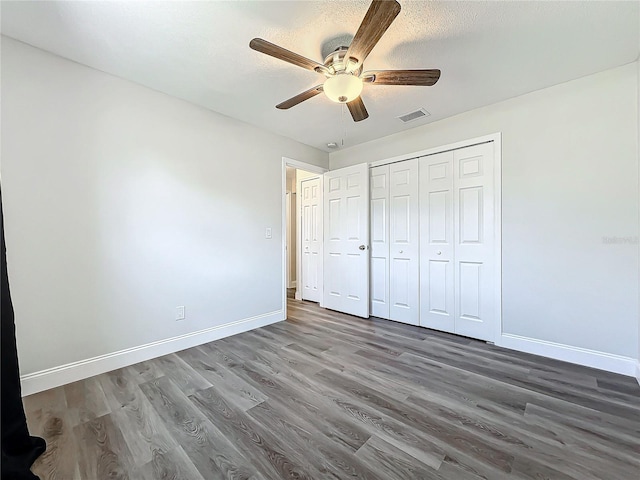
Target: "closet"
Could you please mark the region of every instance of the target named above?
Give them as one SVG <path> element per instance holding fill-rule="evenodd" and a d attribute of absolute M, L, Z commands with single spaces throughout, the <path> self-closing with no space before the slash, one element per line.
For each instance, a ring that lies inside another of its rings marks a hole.
<path fill-rule="evenodd" d="M 498 305 L 500 296 L 496 274 L 496 219 L 498 218 L 494 170 L 494 142 L 480 144 L 370 168 L 371 200 L 371 315 L 484 340 L 492 340 L 499 327 Z"/>

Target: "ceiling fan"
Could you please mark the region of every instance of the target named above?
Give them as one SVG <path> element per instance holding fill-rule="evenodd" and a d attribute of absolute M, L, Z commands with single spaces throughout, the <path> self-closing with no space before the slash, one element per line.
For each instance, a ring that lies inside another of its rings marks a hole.
<path fill-rule="evenodd" d="M 363 72 L 363 62 L 389 27 L 401 10 L 400 4 L 394 0 L 373 0 L 349 47 L 339 47 L 325 58 L 324 65 L 259 38 L 255 38 L 249 43 L 252 49 L 306 69 L 325 75 L 326 79 L 323 83 L 301 93 L 277 105 L 277 109 L 288 109 L 323 92 L 331 100 L 340 103 L 346 103 L 354 121 L 361 121 L 369 117 L 360 94 L 365 83 L 373 85 L 400 85 L 431 86 L 437 82 L 441 72 L 437 69 L 403 70 L 375 70 Z"/>

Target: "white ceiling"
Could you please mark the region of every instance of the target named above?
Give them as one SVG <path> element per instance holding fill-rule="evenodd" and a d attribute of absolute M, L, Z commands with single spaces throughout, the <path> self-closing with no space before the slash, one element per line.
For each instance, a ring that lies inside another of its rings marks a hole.
<path fill-rule="evenodd" d="M 323 76 L 248 49 L 251 38 L 260 37 L 320 62 L 326 49 L 348 41 L 357 29 L 369 5 L 369 0 L 334 1 L 289 1 L 117 2 L 47 1 L 25 2 L 2 1 L 2 33 L 37 47 L 324 150 L 328 142 L 345 142 L 345 148 L 438 119 L 637 60 L 639 52 L 639 2 L 541 2 L 455 2 L 399 0 L 403 10 L 365 62 L 365 69 L 441 68 L 443 76 L 434 87 L 366 86 L 362 96 L 371 117 L 355 124 L 346 109 L 342 122 L 341 106 L 320 95 L 286 111 L 277 110 L 274 105 L 322 82 Z M 432 114 L 428 117 L 403 125 L 396 117 L 422 107 Z"/>

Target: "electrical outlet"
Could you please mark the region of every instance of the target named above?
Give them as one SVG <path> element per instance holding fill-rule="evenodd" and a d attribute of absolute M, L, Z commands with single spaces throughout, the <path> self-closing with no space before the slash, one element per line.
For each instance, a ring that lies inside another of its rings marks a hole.
<path fill-rule="evenodd" d="M 183 306 L 180 306 L 176 307 L 176 321 L 185 319 L 185 307 Z"/>
<path fill-rule="evenodd" d="M 272 238 L 272 229 L 269 227 L 267 227 L 265 233 L 265 238 L 270 239 Z"/>

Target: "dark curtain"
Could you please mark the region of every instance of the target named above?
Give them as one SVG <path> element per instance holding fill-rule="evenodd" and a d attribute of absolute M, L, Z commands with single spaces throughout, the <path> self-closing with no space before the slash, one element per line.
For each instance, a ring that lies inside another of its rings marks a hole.
<path fill-rule="evenodd" d="M 7 268 L 1 193 L 0 191 L 0 222 L 2 231 L 1 260 L 2 265 L 1 280 L 1 351 L 1 413 L 0 420 L 1 426 L 2 480 L 8 480 L 39 479 L 29 469 L 37 457 L 45 451 L 45 443 L 43 439 L 29 436 L 21 395 L 20 379 L 15 334 L 14 311 L 10 295 Z"/>

